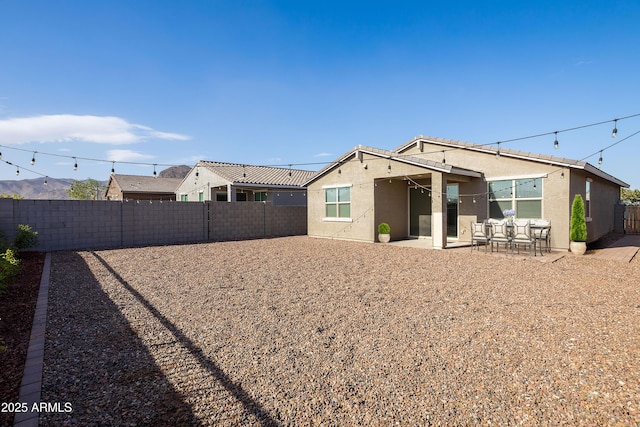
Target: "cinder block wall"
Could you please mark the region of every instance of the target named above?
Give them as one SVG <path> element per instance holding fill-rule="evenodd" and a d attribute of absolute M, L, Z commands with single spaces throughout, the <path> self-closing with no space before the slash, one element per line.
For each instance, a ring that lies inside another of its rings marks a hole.
<path fill-rule="evenodd" d="M 254 202 L 167 202 L 130 201 L 126 202 L 62 200 L 24 200 L 0 199 L 0 229 L 11 241 L 15 236 L 18 224 L 28 224 L 38 233 L 39 245 L 31 250 L 42 251 L 92 249 L 155 245 L 165 245 L 196 242 L 238 240 L 307 234 L 306 206 L 274 206 L 270 203 Z"/>

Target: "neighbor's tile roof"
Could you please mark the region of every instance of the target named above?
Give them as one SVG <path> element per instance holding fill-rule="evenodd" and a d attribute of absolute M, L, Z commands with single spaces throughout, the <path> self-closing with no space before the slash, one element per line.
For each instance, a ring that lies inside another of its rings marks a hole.
<path fill-rule="evenodd" d="M 182 181 L 182 178 L 155 178 L 151 176 L 128 175 L 118 174 L 113 174 L 111 177 L 118 185 L 123 192 L 156 193 L 173 193 Z"/>
<path fill-rule="evenodd" d="M 265 166 L 246 165 L 240 164 L 220 162 L 206 161 L 201 160 L 195 166 L 204 167 L 230 182 L 251 184 L 268 185 L 301 186 L 317 172 L 288 168 L 284 168 Z"/>

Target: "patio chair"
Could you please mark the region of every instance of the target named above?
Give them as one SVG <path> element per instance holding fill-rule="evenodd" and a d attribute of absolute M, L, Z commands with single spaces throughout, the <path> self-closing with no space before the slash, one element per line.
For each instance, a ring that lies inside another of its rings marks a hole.
<path fill-rule="evenodd" d="M 549 220 L 533 220 L 532 223 L 532 232 L 537 241 L 540 246 L 540 250 L 542 254 L 542 244 L 544 241 L 544 247 L 546 252 L 551 252 L 550 243 L 550 239 L 551 225 Z"/>
<path fill-rule="evenodd" d="M 508 249 L 511 244 L 512 238 L 510 233 L 508 224 L 506 220 L 501 220 L 495 221 L 495 220 L 489 222 L 492 228 L 492 251 L 493 249 L 493 242 L 497 243 L 496 244 L 496 251 L 499 252 L 499 244 L 504 242 L 505 246 L 505 252 L 508 252 Z"/>
<path fill-rule="evenodd" d="M 536 255 L 536 244 L 537 240 L 533 234 L 532 235 L 530 221 L 526 220 L 514 220 L 513 225 L 512 254 L 513 254 L 513 246 L 518 246 L 518 254 L 521 247 L 518 245 L 525 245 L 529 247 L 530 255 L 532 247 L 534 256 Z"/>
<path fill-rule="evenodd" d="M 479 249 L 479 243 L 485 243 L 485 252 L 487 252 L 490 243 L 492 239 L 491 233 L 491 229 L 486 222 L 477 222 L 471 221 L 472 239 L 472 245 L 471 250 L 475 245 Z M 491 250 L 493 253 L 493 246 L 491 243 Z"/>

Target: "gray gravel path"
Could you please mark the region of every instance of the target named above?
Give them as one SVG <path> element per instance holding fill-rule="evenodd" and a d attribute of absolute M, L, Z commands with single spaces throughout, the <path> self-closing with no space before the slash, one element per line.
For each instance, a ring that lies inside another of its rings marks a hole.
<path fill-rule="evenodd" d="M 41 425 L 440 425 L 639 425 L 640 417 L 640 260 L 625 263 L 568 256 L 550 264 L 523 257 L 499 257 L 476 252 L 437 251 L 302 237 L 91 252 L 53 253 L 42 396 L 43 401 L 72 402 L 74 412 L 41 414 Z"/>

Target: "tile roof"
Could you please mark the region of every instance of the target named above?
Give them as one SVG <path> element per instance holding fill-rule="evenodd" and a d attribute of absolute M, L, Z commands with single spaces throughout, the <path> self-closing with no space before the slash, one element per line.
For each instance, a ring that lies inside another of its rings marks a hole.
<path fill-rule="evenodd" d="M 585 170 L 593 174 L 623 187 L 629 187 L 628 184 L 586 162 L 577 160 L 530 152 L 500 147 L 499 150 L 501 155 L 513 157 L 549 164 Z M 494 153 L 498 152 L 498 146 L 494 144 L 487 145 L 482 145 L 435 137 L 424 136 L 420 135 L 405 143 L 395 148 L 393 151 L 399 153 L 415 144 L 419 141 L 424 141 L 450 147 L 457 147 L 470 150 L 483 152 Z"/>
<path fill-rule="evenodd" d="M 195 167 L 204 167 L 230 182 L 235 183 L 255 184 L 262 185 L 293 186 L 303 186 L 306 181 L 316 174 L 316 171 L 311 171 L 296 169 L 265 166 L 246 165 L 240 164 L 208 161 L 200 160 Z"/>
<path fill-rule="evenodd" d="M 120 188 L 124 192 L 146 192 L 169 193 L 173 193 L 182 181 L 182 178 L 163 178 L 159 177 L 132 175 L 114 174 L 111 175 L 111 179 L 115 180 Z"/>
<path fill-rule="evenodd" d="M 320 169 L 317 173 L 306 181 L 305 185 L 307 185 L 331 169 L 337 166 L 359 151 L 401 162 L 411 164 L 446 173 L 452 173 L 471 176 L 481 176 L 481 172 L 463 168 L 422 158 L 417 156 L 402 154 L 398 152 L 359 145 L 333 162 Z"/>

